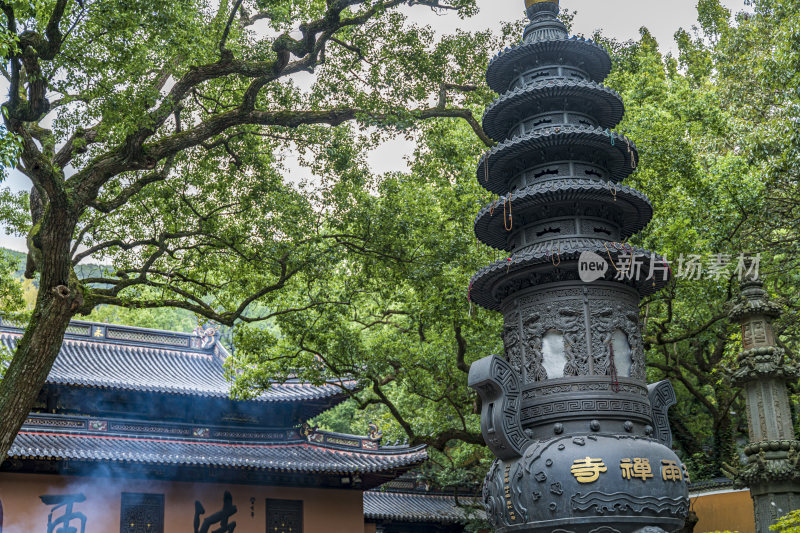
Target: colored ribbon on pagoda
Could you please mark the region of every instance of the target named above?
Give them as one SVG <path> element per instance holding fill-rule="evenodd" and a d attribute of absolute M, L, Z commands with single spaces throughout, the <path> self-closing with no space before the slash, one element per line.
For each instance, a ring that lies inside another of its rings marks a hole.
<path fill-rule="evenodd" d="M 626 139 L 628 151 L 631 161 L 631 168 L 635 170 L 637 168 L 636 157 L 631 148 L 630 140 Z"/>
<path fill-rule="evenodd" d="M 612 195 L 615 202 L 617 201 L 618 188 L 616 184 L 614 184 L 610 179 L 607 183 L 607 186 Z M 613 190 L 612 188 L 613 185 Z"/>

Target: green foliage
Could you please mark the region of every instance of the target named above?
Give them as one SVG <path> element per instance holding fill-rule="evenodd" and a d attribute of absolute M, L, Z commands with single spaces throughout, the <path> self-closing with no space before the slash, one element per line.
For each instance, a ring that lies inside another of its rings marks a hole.
<path fill-rule="evenodd" d="M 8 131 L 4 126 L 0 125 L 0 181 L 6 178 L 8 169 L 14 167 L 21 151 L 21 140 L 19 136 Z M 0 56 L 6 57 L 11 53 L 17 50 L 17 36 L 6 29 L 8 28 L 0 28 Z M 0 110 L 5 117 L 8 111 L 3 106 Z"/>
<path fill-rule="evenodd" d="M 496 257 L 475 241 L 470 229 L 473 213 L 489 198 L 476 182 L 472 169 L 480 150 L 471 131 L 455 121 L 427 125 L 410 175 L 362 176 L 333 192 L 346 198 L 329 233 L 341 235 L 347 249 L 327 274 L 307 279 L 303 291 L 322 294 L 339 303 L 275 318 L 281 337 L 243 325 L 237 327 L 236 354 L 231 366 L 238 374 L 237 392 L 255 390 L 277 376 L 297 376 L 317 382 L 330 376 L 353 375 L 364 390 L 355 396 L 353 404 L 324 415 L 317 421 L 332 429 L 362 433 L 370 421 L 378 422 L 389 442 L 409 440 L 412 444 L 429 443 L 439 448 L 428 474 L 440 487 L 478 482 L 488 456 L 481 445 L 478 416 L 472 412 L 474 397 L 467 385 L 467 372 L 457 369 L 459 356 L 466 364 L 502 348 L 496 332 L 502 326 L 498 316 L 473 309 L 473 318 L 468 317 L 467 281 L 483 265 Z M 336 420 L 353 420 L 352 425 L 337 425 Z M 287 290 L 283 295 L 290 301 L 296 296 Z M 470 444 L 456 445 L 458 438 Z"/>
<path fill-rule="evenodd" d="M 385 203 L 373 196 L 395 188 L 408 190 L 400 175 L 385 185 L 368 174 L 367 154 L 382 141 L 399 136 L 420 137 L 424 119 L 459 117 L 472 123 L 461 144 L 474 144 L 474 132 L 482 133 L 473 116 L 492 96 L 480 82 L 490 53 L 503 46 L 507 36 L 463 32 L 439 39 L 430 27 L 409 23 L 407 10 L 432 9 L 467 18 L 476 12 L 475 0 L 425 0 L 416 2 L 374 0 L 298 2 L 181 0 L 170 2 L 147 0 L 16 0 L 3 3 L 0 24 L 10 35 L 8 45 L 0 45 L 10 89 L 3 106 L 6 129 L 19 137 L 21 150 L 2 152 L 31 180 L 31 194 L 0 193 L 0 222 L 29 243 L 25 272 L 38 286 L 33 316 L 11 368 L 33 368 L 33 374 L 45 376 L 50 355 L 61 339 L 30 343 L 43 323 L 62 327 L 72 316 L 186 330 L 194 320 L 233 327 L 243 359 L 267 346 L 279 359 L 280 373 L 266 366 L 253 384 L 263 387 L 296 371 L 315 381 L 330 378 L 335 370 L 320 371 L 316 355 L 303 350 L 291 361 L 279 351 L 289 349 L 288 337 L 308 319 L 318 320 L 311 344 L 355 356 L 380 347 L 380 337 L 363 338 L 349 313 L 325 311 L 368 302 L 375 285 L 364 277 L 372 265 L 348 264 L 348 255 L 360 249 L 367 256 L 390 258 L 402 247 L 377 231 L 404 229 L 391 223 L 393 204 L 402 200 L 399 194 Z M 0 411 L 7 398 L 21 394 L 31 406 L 40 386 L 11 371 L 0 385 Z M 417 305 L 433 297 L 419 293 L 422 278 L 463 285 L 462 272 L 435 273 L 445 259 L 423 267 L 418 284 L 405 289 Z M 440 350 L 456 341 L 432 328 L 423 371 L 445 362 Z M 307 180 L 287 172 L 286 154 L 292 154 L 319 179 Z M 21 401 L 3 419 L 18 428 L 27 413 Z M 425 255 L 436 256 L 435 240 L 420 234 Z M 377 311 L 393 299 L 382 289 L 372 307 Z M 399 337 L 387 339 L 394 350 L 410 358 Z M 414 255 L 402 251 L 404 268 L 413 269 Z M 456 291 L 444 306 L 453 317 Z M 353 284 L 341 281 L 349 268 L 354 268 Z M 108 266 L 90 270 L 80 266 L 90 261 Z M 405 223 L 418 221 L 406 204 Z M 475 434 L 475 418 L 461 424 Z M 436 425 L 431 418 L 423 426 L 432 433 Z M 463 243 L 446 255 L 467 250 Z M 380 361 L 372 375 L 387 369 Z M 462 386 L 459 402 L 470 397 Z M 448 414 L 458 420 L 458 408 Z"/>
<path fill-rule="evenodd" d="M 10 253 L 6 250 L 0 249 L 0 320 L 7 323 L 18 324 L 27 322 L 28 316 L 27 308 L 24 295 L 24 289 L 17 276 L 17 272 L 20 264 L 20 257 L 16 254 Z"/>
<path fill-rule="evenodd" d="M 93 310 L 86 320 L 97 322 L 123 325 L 180 332 L 191 332 L 197 325 L 197 319 L 191 312 L 173 308 L 149 309 L 131 309 L 115 306 L 99 306 Z"/>
<path fill-rule="evenodd" d="M 800 510 L 796 510 L 783 517 L 774 525 L 770 526 L 770 530 L 782 533 L 800 533 Z"/>
<path fill-rule="evenodd" d="M 19 263 L 19 258 L 0 249 L 0 321 L 13 324 L 23 324 L 28 322 L 29 314 L 25 300 L 23 287 L 16 276 Z M 7 366 L 13 356 L 12 352 L 4 346 L 0 346 L 0 377 L 4 373 Z"/>

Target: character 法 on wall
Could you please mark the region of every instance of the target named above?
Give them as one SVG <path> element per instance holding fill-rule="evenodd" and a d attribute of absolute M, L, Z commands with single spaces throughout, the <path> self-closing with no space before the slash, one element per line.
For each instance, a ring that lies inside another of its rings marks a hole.
<path fill-rule="evenodd" d="M 201 515 L 205 514 L 205 509 L 199 501 L 195 501 L 194 533 L 208 533 L 212 525 L 219 524 L 219 528 L 215 529 L 213 533 L 233 533 L 237 524 L 235 522 L 228 522 L 229 518 L 235 514 L 238 510 L 232 503 L 232 496 L 229 491 L 225 491 L 223 498 L 223 507 L 220 511 L 209 516 L 202 521 L 202 526 L 200 522 Z"/>

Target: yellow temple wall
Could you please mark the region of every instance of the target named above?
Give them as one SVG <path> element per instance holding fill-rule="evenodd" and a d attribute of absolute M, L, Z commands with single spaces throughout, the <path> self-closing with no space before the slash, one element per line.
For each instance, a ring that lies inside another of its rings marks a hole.
<path fill-rule="evenodd" d="M 698 517 L 699 521 L 695 527 L 694 533 L 709 533 L 719 531 L 728 531 L 742 533 L 755 533 L 755 527 L 753 503 L 749 491 L 725 491 L 700 495 L 691 497 L 691 505 Z"/>
<path fill-rule="evenodd" d="M 201 484 L 123 479 L 89 478 L 30 474 L 16 474 L 0 473 L 0 497 L 4 516 L 2 533 L 45 533 L 47 529 L 47 518 L 51 508 L 41 502 L 39 495 L 84 493 L 87 500 L 74 506 L 74 510 L 87 515 L 86 533 L 111 533 L 120 531 L 121 492 L 165 494 L 165 533 L 192 533 L 196 501 L 200 501 L 206 511 L 201 520 L 222 509 L 224 492 L 229 490 L 239 511 L 230 518 L 237 523 L 235 533 L 264 533 L 266 526 L 266 499 L 303 500 L 303 533 L 349 533 L 365 531 L 362 492 L 357 490 L 316 489 L 206 483 Z M 211 532 L 219 526 L 212 526 Z"/>

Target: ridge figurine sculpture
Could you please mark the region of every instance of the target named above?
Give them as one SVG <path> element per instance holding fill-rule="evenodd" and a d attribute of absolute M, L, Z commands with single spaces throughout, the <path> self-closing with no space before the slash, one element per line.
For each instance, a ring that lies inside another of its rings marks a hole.
<path fill-rule="evenodd" d="M 497 458 L 486 478 L 483 495 L 489 519 L 497 532 L 598 533 L 669 532 L 682 529 L 689 507 L 686 470 L 674 452 L 666 410 L 677 401 L 668 381 L 647 386 L 643 343 L 639 323 L 639 300 L 667 284 L 670 270 L 663 258 L 622 243 L 647 225 L 653 210 L 646 196 L 619 183 L 635 169 L 638 155 L 634 143 L 609 130 L 621 121 L 625 109 L 619 94 L 600 85 L 611 70 L 611 59 L 601 45 L 572 37 L 558 18 L 559 0 L 526 0 L 530 21 L 521 44 L 504 50 L 491 61 L 487 75 L 489 86 L 501 96 L 485 111 L 484 128 L 499 144 L 481 159 L 476 176 L 482 186 L 501 197 L 478 214 L 475 224 L 476 236 L 485 244 L 509 252 L 509 258 L 482 269 L 470 282 L 470 299 L 484 308 L 503 312 L 505 357 L 492 356 L 472 364 L 469 381 L 482 398 L 482 429 L 485 441 Z M 581 281 L 581 265 L 589 258 L 589 265 L 603 265 L 591 283 Z"/>
<path fill-rule="evenodd" d="M 738 367 L 733 376 L 735 383 L 744 389 L 746 401 L 750 444 L 745 448 L 746 464 L 732 474 L 738 487 L 749 487 L 753 498 L 757 533 L 770 533 L 770 528 L 781 516 L 800 508 L 800 443 L 794 434 L 787 382 L 800 378 L 800 369 L 789 360 L 784 350 L 776 346 L 776 339 L 771 322 L 780 315 L 778 306 L 769 301 L 761 281 L 747 281 L 742 284 L 741 297 L 730 312 L 731 319 L 741 325 L 743 350 L 738 359 Z"/>

